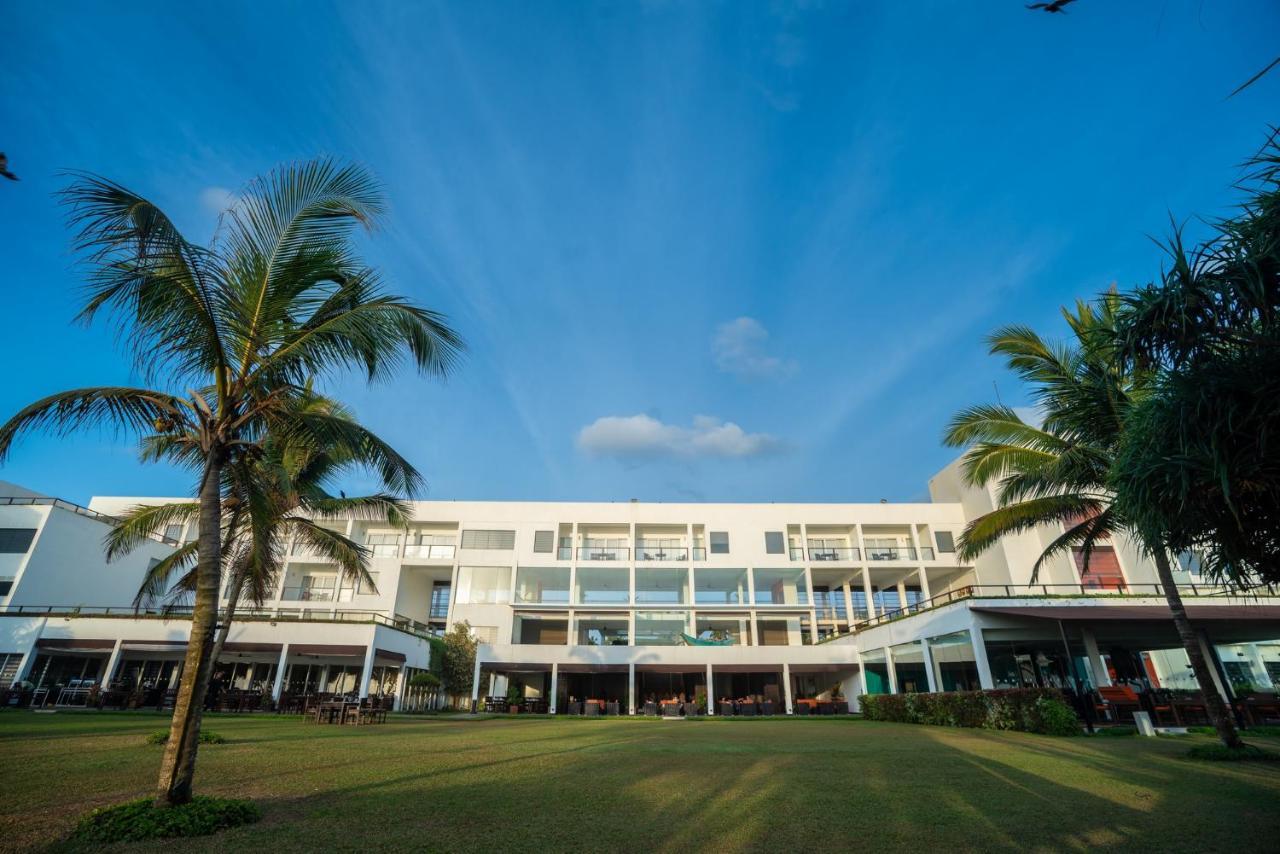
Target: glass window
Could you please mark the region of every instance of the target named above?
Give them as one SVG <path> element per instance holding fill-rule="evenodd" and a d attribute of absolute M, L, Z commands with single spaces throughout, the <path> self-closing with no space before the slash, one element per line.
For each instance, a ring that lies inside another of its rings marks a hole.
<path fill-rule="evenodd" d="M 688 604 L 689 599 L 688 586 L 688 568 L 663 569 L 637 568 L 635 572 L 636 604 L 663 604 L 667 605 Z"/>
<path fill-rule="evenodd" d="M 628 604 L 630 600 L 630 574 L 628 569 L 613 567 L 591 567 L 579 566 L 576 573 L 576 582 L 575 601 L 579 604 L 597 605 Z"/>
<path fill-rule="evenodd" d="M 749 591 L 747 569 L 698 568 L 694 573 L 694 581 L 695 587 L 694 600 L 696 604 L 717 605 L 743 605 L 749 602 Z"/>
<path fill-rule="evenodd" d="M 961 631 L 928 639 L 931 657 L 933 662 L 935 681 L 940 691 L 967 691 L 980 689 L 976 659 L 968 631 Z"/>
<path fill-rule="evenodd" d="M 511 567 L 476 567 L 462 566 L 458 572 L 458 589 L 455 601 L 459 604 L 497 604 L 510 602 Z"/>
<path fill-rule="evenodd" d="M 182 534 L 183 526 L 182 524 L 170 524 L 166 526 L 164 534 L 165 538 L 175 541 L 180 540 Z"/>
<path fill-rule="evenodd" d="M 367 533 L 366 538 L 366 544 L 375 556 L 397 556 L 399 549 L 399 535 L 395 533 Z"/>
<path fill-rule="evenodd" d="M 731 645 L 751 645 L 750 618 L 748 614 L 718 614 L 713 616 L 697 615 L 695 622 L 695 634 L 698 639 L 706 641 L 729 641 Z"/>
<path fill-rule="evenodd" d="M 379 577 L 379 572 L 368 572 L 368 580 L 360 579 L 357 584 L 357 593 L 360 595 L 378 595 L 379 591 L 377 585 Z"/>
<path fill-rule="evenodd" d="M 516 615 L 513 621 L 513 643 L 529 645 L 565 645 L 568 641 L 568 620 L 564 618 L 554 618 L 524 615 Z"/>
<path fill-rule="evenodd" d="M 948 531 L 935 531 L 935 539 L 939 553 L 955 553 L 955 546 L 953 533 Z"/>
<path fill-rule="evenodd" d="M 29 549 L 36 533 L 36 528 L 0 528 L 0 553 L 13 554 L 25 554 Z"/>
<path fill-rule="evenodd" d="M 727 532 L 713 532 L 709 532 L 710 550 L 711 554 L 729 554 L 729 538 Z"/>
<path fill-rule="evenodd" d="M 776 646 L 801 645 L 805 643 L 802 633 L 801 621 L 799 617 L 758 617 L 757 622 L 757 641 L 760 646 Z"/>
<path fill-rule="evenodd" d="M 784 554 L 786 545 L 784 536 L 782 532 L 765 532 L 765 551 L 769 554 Z"/>
<path fill-rule="evenodd" d="M 605 615 L 579 615 L 575 619 L 575 641 L 578 645 L 591 646 L 627 646 L 629 637 L 629 620 L 625 614 Z"/>
<path fill-rule="evenodd" d="M 681 635 L 687 631 L 687 615 L 680 611 L 637 611 L 635 617 L 635 645 L 650 645 L 669 646 L 682 645 L 684 641 Z"/>
<path fill-rule="evenodd" d="M 803 569 L 754 569 L 755 604 L 798 605 L 808 604 L 808 593 Z"/>
<path fill-rule="evenodd" d="M 929 691 L 928 679 L 924 663 L 924 655 L 921 641 L 917 640 L 891 647 L 893 664 L 897 683 L 898 693 L 923 693 Z"/>
<path fill-rule="evenodd" d="M 862 666 L 865 676 L 867 694 L 890 694 L 891 690 L 886 655 L 883 649 L 864 651 L 861 655 Z"/>
<path fill-rule="evenodd" d="M 551 567 L 545 568 L 519 567 L 516 572 L 515 602 L 520 603 L 569 604 L 570 572 L 569 567 Z"/>
<path fill-rule="evenodd" d="M 447 618 L 451 588 L 451 582 L 447 581 L 433 581 L 430 603 L 429 619 L 439 620 Z"/>

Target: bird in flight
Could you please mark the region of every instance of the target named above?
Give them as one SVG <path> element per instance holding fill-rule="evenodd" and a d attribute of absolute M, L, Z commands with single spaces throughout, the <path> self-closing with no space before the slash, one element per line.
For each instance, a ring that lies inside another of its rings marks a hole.
<path fill-rule="evenodd" d="M 1065 14 L 1065 6 L 1075 0 L 1052 0 L 1052 2 L 1041 2 L 1027 5 L 1026 8 L 1033 10 L 1042 10 L 1048 13 L 1061 13 Z"/>
<path fill-rule="evenodd" d="M 10 180 L 19 181 L 18 177 L 8 170 L 8 163 L 7 156 L 2 152 L 0 152 L 0 175 Z"/>

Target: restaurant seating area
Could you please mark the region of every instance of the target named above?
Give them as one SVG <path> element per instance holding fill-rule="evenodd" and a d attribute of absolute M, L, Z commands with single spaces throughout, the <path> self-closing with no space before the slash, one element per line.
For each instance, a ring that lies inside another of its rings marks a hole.
<path fill-rule="evenodd" d="M 323 699 L 319 699 L 304 706 L 305 712 L 304 720 L 318 724 L 347 725 L 366 725 L 386 722 L 388 712 L 392 710 L 394 703 L 394 696 L 360 698 L 352 696 L 339 696 Z"/>
<path fill-rule="evenodd" d="M 1134 712 L 1147 712 L 1156 726 L 1170 726 L 1209 725 L 1209 719 L 1202 692 L 1149 688 L 1144 690 L 1127 684 L 1098 687 L 1094 695 L 1093 707 L 1098 723 L 1132 723 Z M 1280 724 L 1280 695 L 1272 693 L 1249 692 L 1239 694 L 1229 706 L 1236 715 L 1238 721 L 1247 726 L 1271 725 Z"/>

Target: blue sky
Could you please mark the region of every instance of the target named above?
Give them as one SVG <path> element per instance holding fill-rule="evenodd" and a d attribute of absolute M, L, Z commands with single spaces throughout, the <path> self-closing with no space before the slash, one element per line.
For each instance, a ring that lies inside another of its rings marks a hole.
<path fill-rule="evenodd" d="M 1018 387 L 984 351 L 982 336 L 1013 321 L 1058 334 L 1058 305 L 1156 275 L 1161 256 L 1147 236 L 1166 232 L 1169 218 L 1225 213 L 1240 161 L 1258 146 L 1280 100 L 1280 71 L 1228 101 L 1225 95 L 1275 57 L 1280 8 L 1275 2 L 1076 2 L 1067 16 L 1028 12 L 1020 1 L 967 3 L 692 2 L 5 4 L 9 37 L 0 64 L 0 144 L 21 182 L 0 182 L 2 272 L 0 418 L 56 389 L 135 381 L 108 328 L 71 326 L 79 285 L 55 191 L 60 168 L 84 168 L 117 179 L 161 204 L 192 238 L 208 239 L 220 205 L 249 178 L 282 162 L 326 153 L 367 164 L 388 186 L 391 221 L 367 241 L 368 256 L 400 291 L 449 314 L 470 344 L 469 358 L 447 384 L 407 375 L 373 388 L 349 379 L 333 389 L 427 474 L 431 498 L 646 500 L 903 500 L 924 497 L 927 478 L 953 456 L 938 440 L 948 416 L 973 401 L 1024 402 Z M 95 494 L 183 494 L 191 488 L 183 472 L 138 464 L 129 438 L 107 434 L 20 443 L 0 477 L 78 501 Z"/>

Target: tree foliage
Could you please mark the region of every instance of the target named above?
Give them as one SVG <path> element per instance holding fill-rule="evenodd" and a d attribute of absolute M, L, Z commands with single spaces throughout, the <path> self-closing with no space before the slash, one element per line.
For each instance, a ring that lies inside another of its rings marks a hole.
<path fill-rule="evenodd" d="M 472 632 L 469 622 L 464 621 L 455 623 L 443 638 L 444 648 L 442 679 L 446 692 L 454 697 L 469 696 L 472 690 L 476 655 L 478 643 Z"/>

